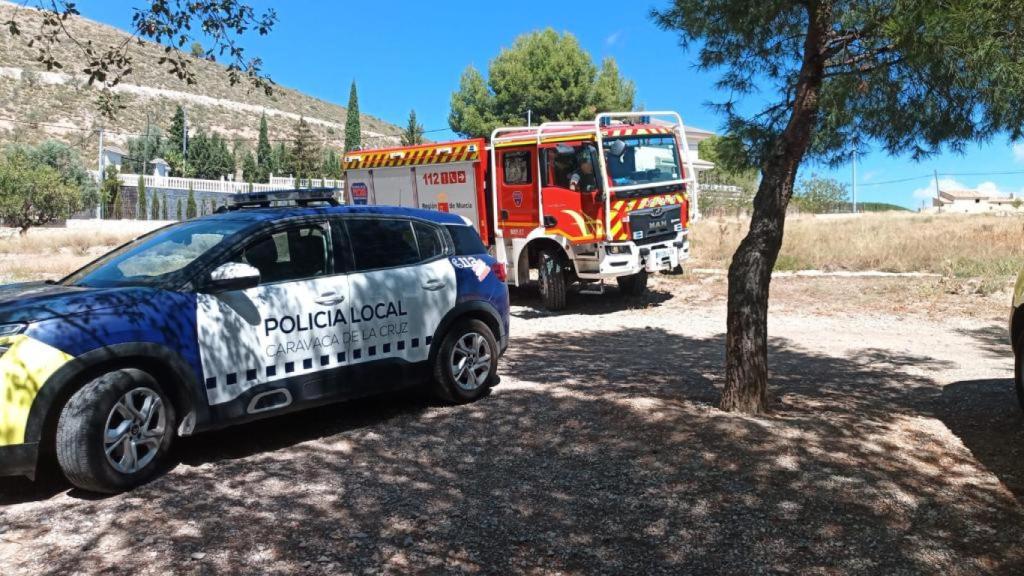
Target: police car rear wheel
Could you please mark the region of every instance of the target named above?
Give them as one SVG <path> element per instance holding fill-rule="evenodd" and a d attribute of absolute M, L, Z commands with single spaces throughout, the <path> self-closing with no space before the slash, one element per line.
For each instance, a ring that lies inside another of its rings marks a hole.
<path fill-rule="evenodd" d="M 498 348 L 494 336 L 486 324 L 478 320 L 465 320 L 457 323 L 444 339 L 436 357 L 434 370 L 435 390 L 443 400 L 454 403 L 470 402 L 479 398 L 492 386 L 496 378 Z"/>
<path fill-rule="evenodd" d="M 86 490 L 111 493 L 128 489 L 148 480 L 157 469 L 170 447 L 175 423 L 174 408 L 152 376 L 140 370 L 126 369 L 106 374 L 94 380 L 73 395 L 63 410 L 58 423 L 56 452 L 61 469 L 72 484 Z"/>

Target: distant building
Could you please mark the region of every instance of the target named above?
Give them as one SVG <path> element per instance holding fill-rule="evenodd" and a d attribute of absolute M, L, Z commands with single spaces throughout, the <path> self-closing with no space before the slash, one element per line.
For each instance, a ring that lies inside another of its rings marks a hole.
<path fill-rule="evenodd" d="M 170 173 L 170 166 L 168 162 L 161 158 L 156 158 L 148 163 L 153 166 L 152 176 L 167 177 Z"/>
<path fill-rule="evenodd" d="M 114 167 L 119 171 L 121 171 L 124 156 L 126 156 L 126 152 L 120 147 L 113 145 L 108 145 L 103 148 L 102 159 L 104 169 L 108 167 Z"/>
<path fill-rule="evenodd" d="M 1008 196 L 990 194 L 976 190 L 940 190 L 937 197 L 932 199 L 932 211 L 943 213 L 964 213 L 968 214 L 1002 212 L 1015 212 L 1024 207 L 1024 199 L 1016 197 L 1012 194 Z"/>

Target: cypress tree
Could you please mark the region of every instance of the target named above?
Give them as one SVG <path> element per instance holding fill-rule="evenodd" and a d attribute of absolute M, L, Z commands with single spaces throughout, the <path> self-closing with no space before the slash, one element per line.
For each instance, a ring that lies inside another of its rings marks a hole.
<path fill-rule="evenodd" d="M 141 173 L 138 178 L 137 189 L 137 193 L 138 199 L 136 213 L 136 219 L 143 220 L 147 220 L 147 198 L 144 177 Z"/>
<path fill-rule="evenodd" d="M 179 197 L 176 202 L 177 211 L 177 220 L 182 222 L 183 218 L 183 204 L 182 206 L 181 198 Z"/>
<path fill-rule="evenodd" d="M 168 196 L 164 192 L 163 197 L 162 203 L 163 221 L 170 221 L 170 213 Z"/>
<path fill-rule="evenodd" d="M 123 209 L 122 194 L 118 193 L 115 198 L 113 208 L 113 219 L 119 220 L 123 218 Z"/>
<path fill-rule="evenodd" d="M 161 217 L 160 202 L 159 196 L 155 193 L 153 195 L 151 210 L 152 208 L 151 217 L 152 220 L 160 220 Z"/>
<path fill-rule="evenodd" d="M 194 193 L 193 188 L 190 183 L 188 189 L 187 206 L 186 217 L 189 219 L 195 218 L 197 215 L 197 208 L 196 199 Z"/>
<path fill-rule="evenodd" d="M 267 123 L 265 114 L 262 115 L 260 123 L 258 142 L 256 153 L 256 171 L 250 176 L 246 176 L 254 181 L 267 182 L 270 174 L 274 170 L 273 161 L 273 153 L 269 139 Z"/>
<path fill-rule="evenodd" d="M 361 132 L 359 108 L 356 83 L 353 79 L 350 90 L 345 127 L 345 152 L 360 149 L 361 141 Z"/>

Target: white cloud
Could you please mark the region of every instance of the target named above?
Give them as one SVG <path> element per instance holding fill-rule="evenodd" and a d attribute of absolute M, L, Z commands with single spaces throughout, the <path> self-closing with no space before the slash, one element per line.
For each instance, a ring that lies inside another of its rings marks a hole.
<path fill-rule="evenodd" d="M 979 184 L 976 188 L 977 191 L 990 196 L 999 195 L 1001 194 L 998 185 L 990 181 L 986 181 Z"/>
<path fill-rule="evenodd" d="M 613 46 L 619 43 L 622 38 L 622 31 L 616 31 L 606 37 L 605 42 L 606 46 Z"/>
<path fill-rule="evenodd" d="M 1018 142 L 1013 145 L 1012 149 L 1015 161 L 1019 163 L 1024 163 L 1024 142 Z"/>
<path fill-rule="evenodd" d="M 919 199 L 926 199 L 936 197 L 936 190 L 935 179 L 931 178 L 927 186 L 919 188 L 913 191 L 913 197 Z M 939 178 L 939 188 L 944 190 L 963 189 L 967 188 L 963 183 L 951 178 Z"/>

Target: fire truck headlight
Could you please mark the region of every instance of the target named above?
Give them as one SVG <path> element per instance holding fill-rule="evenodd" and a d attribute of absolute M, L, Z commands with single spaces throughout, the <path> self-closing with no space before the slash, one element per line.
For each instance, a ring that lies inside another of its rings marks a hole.
<path fill-rule="evenodd" d="M 607 254 L 612 255 L 618 255 L 627 254 L 631 253 L 631 249 L 628 245 L 614 244 L 606 245 L 606 250 Z"/>

